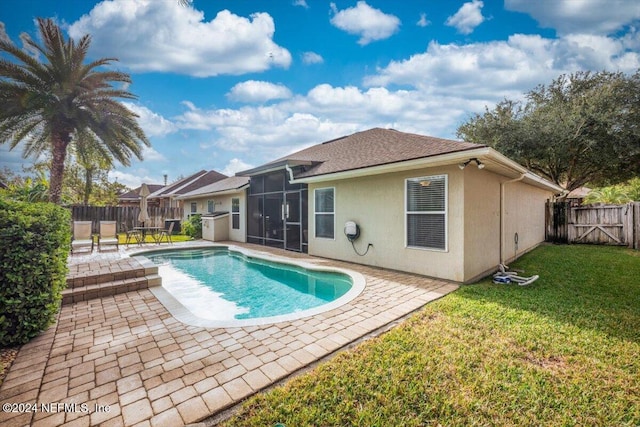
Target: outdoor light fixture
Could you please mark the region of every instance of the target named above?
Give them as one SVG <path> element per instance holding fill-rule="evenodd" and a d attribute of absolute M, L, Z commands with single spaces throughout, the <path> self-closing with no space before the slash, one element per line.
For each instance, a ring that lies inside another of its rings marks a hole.
<path fill-rule="evenodd" d="M 475 162 L 478 168 L 478 169 L 482 169 L 486 166 L 481 161 L 476 158 L 473 158 L 463 163 L 458 164 L 458 166 L 462 171 L 469 163 L 474 162 Z"/>

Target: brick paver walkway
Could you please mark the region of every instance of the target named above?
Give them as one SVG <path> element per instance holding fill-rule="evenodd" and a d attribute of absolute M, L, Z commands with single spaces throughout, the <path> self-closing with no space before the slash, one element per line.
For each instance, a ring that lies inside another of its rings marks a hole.
<path fill-rule="evenodd" d="M 0 390 L 0 402 L 33 405 L 12 408 L 19 412 L 0 412 L 0 424 L 4 426 L 91 426 L 178 426 L 196 422 L 214 414 L 259 391 L 362 337 L 367 335 L 457 288 L 455 284 L 412 275 L 321 259 L 250 245 L 241 246 L 354 270 L 366 276 L 367 285 L 361 295 L 340 308 L 312 317 L 269 325 L 231 328 L 205 328 L 186 325 L 177 321 L 147 289 L 62 306 L 57 323 L 38 337 L 22 347 Z M 77 257 L 69 264 L 79 264 Z"/>

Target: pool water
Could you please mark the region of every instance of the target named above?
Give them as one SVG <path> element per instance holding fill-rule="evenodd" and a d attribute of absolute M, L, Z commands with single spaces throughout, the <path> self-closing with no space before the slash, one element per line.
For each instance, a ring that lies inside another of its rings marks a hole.
<path fill-rule="evenodd" d="M 178 250 L 145 254 L 144 256 L 159 266 L 159 273 L 163 281 L 163 287 L 196 316 L 211 320 L 250 319 L 277 316 L 315 308 L 336 300 L 348 292 L 352 285 L 351 278 L 343 273 L 309 270 L 302 267 L 255 258 L 224 248 L 206 248 L 200 249 Z"/>

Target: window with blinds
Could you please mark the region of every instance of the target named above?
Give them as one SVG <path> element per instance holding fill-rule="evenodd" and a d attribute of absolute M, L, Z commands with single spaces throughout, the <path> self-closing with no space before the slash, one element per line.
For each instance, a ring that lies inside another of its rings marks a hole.
<path fill-rule="evenodd" d="M 314 190 L 315 237 L 324 238 L 334 238 L 335 221 L 334 213 L 334 188 L 323 188 Z"/>
<path fill-rule="evenodd" d="M 407 179 L 405 188 L 406 210 L 406 247 L 412 247 L 442 250 L 447 250 L 447 175 L 412 178 Z"/>

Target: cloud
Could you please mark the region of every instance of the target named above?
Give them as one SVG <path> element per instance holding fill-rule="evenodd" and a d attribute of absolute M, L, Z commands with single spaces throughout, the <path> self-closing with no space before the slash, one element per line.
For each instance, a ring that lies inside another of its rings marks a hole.
<path fill-rule="evenodd" d="M 228 99 L 235 101 L 260 103 L 276 99 L 286 99 L 291 97 L 292 95 L 291 91 L 285 86 L 281 84 L 274 84 L 269 82 L 250 80 L 239 83 L 234 86 L 227 95 Z"/>
<path fill-rule="evenodd" d="M 227 164 L 221 172 L 223 174 L 229 176 L 234 176 L 238 172 L 250 169 L 254 167 L 254 166 L 244 162 L 237 158 L 232 158 Z"/>
<path fill-rule="evenodd" d="M 556 29 L 560 34 L 581 33 L 606 35 L 615 32 L 640 19 L 640 7 L 636 1 L 616 0 L 591 0 L 587 1 L 567 0 L 557 0 L 546 2 L 539 2 L 527 0 L 505 0 L 505 9 L 529 14 L 544 27 Z"/>
<path fill-rule="evenodd" d="M 174 123 L 158 114 L 143 106 L 129 102 L 123 102 L 124 105 L 130 110 L 139 116 L 137 120 L 139 125 L 148 137 L 163 136 L 177 131 L 178 130 Z"/>
<path fill-rule="evenodd" d="M 133 189 L 139 187 L 142 183 L 153 184 L 159 184 L 163 183 L 163 179 L 154 178 L 149 176 L 147 171 L 136 171 L 132 173 L 123 172 L 118 170 L 112 170 L 108 172 L 108 177 L 110 182 L 116 181 L 128 187 Z"/>
<path fill-rule="evenodd" d="M 293 3 L 294 6 L 299 6 L 304 8 L 307 9 L 309 8 L 308 3 L 307 5 L 306 0 L 294 0 Z"/>
<path fill-rule="evenodd" d="M 351 34 L 359 35 L 358 44 L 365 45 L 373 41 L 385 39 L 397 32 L 400 25 L 400 20 L 396 16 L 383 13 L 381 10 L 372 8 L 364 1 L 358 1 L 355 7 L 345 9 L 339 11 L 334 3 L 331 3 L 331 8 L 334 14 L 330 21 L 332 25 Z"/>
<path fill-rule="evenodd" d="M 320 55 L 314 52 L 308 51 L 310 52 L 304 52 L 302 55 L 302 59 L 303 63 L 308 65 L 310 64 L 314 64 L 323 63 L 324 61 L 323 57 Z"/>
<path fill-rule="evenodd" d="M 547 39 L 537 35 L 514 34 L 505 41 L 499 41 L 461 45 L 452 44 L 442 45 L 435 42 L 430 43 L 426 52 L 414 55 L 405 60 L 392 62 L 364 80 L 366 86 L 406 85 L 435 94 L 460 96 L 475 99 L 492 99 L 515 96 L 534 88 L 537 84 L 549 82 L 560 74 L 583 70 L 605 70 L 632 72 L 640 66 L 640 53 L 628 51 L 623 41 L 601 36 L 576 35 L 559 39 Z"/>
<path fill-rule="evenodd" d="M 203 13 L 192 6 L 181 6 L 177 1 L 115 0 L 106 0 L 97 4 L 91 11 L 69 26 L 69 35 L 76 39 L 85 34 L 92 34 L 91 54 L 97 57 L 118 57 L 122 64 L 137 72 L 170 72 L 200 77 L 223 75 L 235 75 L 264 71 L 274 66 L 286 68 L 291 64 L 291 55 L 288 50 L 277 45 L 273 40 L 275 25 L 272 17 L 266 13 L 256 13 L 247 18 L 236 15 L 227 10 L 220 11 L 212 21 L 205 21 Z"/>
<path fill-rule="evenodd" d="M 481 10 L 484 5 L 482 1 L 478 0 L 473 0 L 470 2 L 464 3 L 462 7 L 453 15 L 448 18 L 446 22 L 446 25 L 455 27 L 460 34 L 469 34 L 473 32 L 476 27 L 482 23 L 485 19 L 481 12 Z"/>
<path fill-rule="evenodd" d="M 427 19 L 426 14 L 427 13 L 422 13 L 421 12 L 419 21 L 415 24 L 421 27 L 425 27 L 431 24 L 431 22 Z"/>

